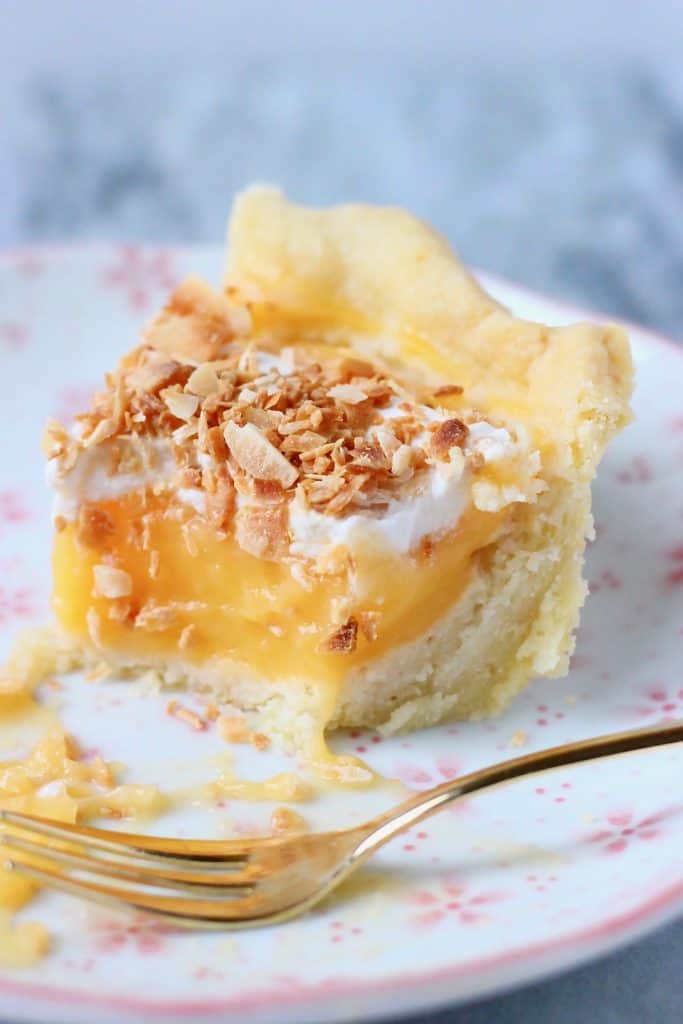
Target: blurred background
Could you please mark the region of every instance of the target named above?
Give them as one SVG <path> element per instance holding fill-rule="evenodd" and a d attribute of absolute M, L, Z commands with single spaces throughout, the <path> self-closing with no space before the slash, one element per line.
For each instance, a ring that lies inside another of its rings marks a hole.
<path fill-rule="evenodd" d="M 317 204 L 356 199 L 405 205 L 438 225 L 468 262 L 541 291 L 683 338 L 683 9 L 681 0 L 197 0 L 0 0 L 0 246 L 110 240 L 221 242 L 233 192 L 253 180 L 280 183 L 298 200 Z M 670 1024 L 681 1019 L 683 923 L 679 922 L 631 949 L 504 999 L 438 1015 L 433 1024 L 590 1023 L 595 1024 Z"/>
<path fill-rule="evenodd" d="M 355 199 L 404 204 L 444 231 L 467 261 L 530 286 L 680 336 L 683 308 L 683 17 L 680 0 L 476 0 L 306 0 L 194 1 L 0 0 L 0 245 L 90 240 L 220 241 L 233 192 L 252 180 L 281 183 L 296 199 L 316 204 Z"/>

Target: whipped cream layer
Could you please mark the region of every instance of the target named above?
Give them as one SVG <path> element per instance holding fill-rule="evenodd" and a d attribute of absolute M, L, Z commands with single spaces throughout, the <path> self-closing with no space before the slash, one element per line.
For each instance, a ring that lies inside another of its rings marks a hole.
<path fill-rule="evenodd" d="M 318 512 L 307 505 L 300 490 L 289 503 L 289 526 L 291 556 L 315 560 L 328 549 L 342 545 L 352 549 L 360 544 L 375 543 L 406 553 L 415 549 L 427 538 L 433 538 L 453 529 L 471 500 L 473 477 L 468 458 L 476 451 L 486 464 L 513 458 L 519 454 L 519 445 L 506 429 L 495 427 L 483 420 L 472 424 L 460 459 L 439 463 L 420 471 L 410 492 L 392 502 L 381 515 L 356 511 L 338 517 Z M 69 520 L 75 519 L 81 502 L 110 501 L 137 490 L 148 488 L 160 492 L 175 487 L 175 497 L 201 514 L 205 508 L 205 493 L 199 488 L 177 487 L 178 469 L 170 438 L 128 441 L 123 437 L 80 452 L 73 468 L 66 474 L 57 474 L 53 461 L 47 464 L 47 481 L 55 492 L 52 515 Z M 114 472 L 113 468 L 118 462 L 114 451 L 134 443 L 140 467 L 136 472 Z M 449 413 L 422 406 L 425 421 L 433 423 L 448 417 Z M 255 504 L 255 500 L 237 492 L 237 505 Z M 201 465 L 212 461 L 198 451 L 197 462 Z M 386 418 L 390 419 L 395 410 L 389 407 Z"/>
<path fill-rule="evenodd" d="M 521 428 L 514 428 L 514 437 L 510 431 L 470 415 L 464 442 L 451 448 L 448 457 L 430 461 L 408 476 L 399 496 L 389 496 L 382 511 L 351 507 L 336 515 L 314 509 L 307 499 L 302 486 L 298 485 L 288 501 L 288 526 L 291 557 L 316 560 L 330 549 L 342 546 L 352 549 L 368 542 L 405 553 L 415 550 L 428 538 L 434 538 L 454 529 L 469 504 L 489 512 L 512 502 L 533 500 L 540 487 L 535 475 L 540 467 L 539 453 L 532 451 Z M 48 481 L 55 492 L 54 517 L 75 520 L 80 503 L 111 501 L 143 488 L 158 492 L 172 490 L 176 499 L 202 514 L 206 508 L 206 492 L 200 487 L 184 487 L 174 449 L 185 426 L 163 437 L 120 436 L 79 450 L 74 465 L 66 472 L 53 461 L 47 463 Z M 416 452 L 429 450 L 431 432 L 454 417 L 452 412 L 417 402 L 396 384 L 390 401 L 376 412 L 379 419 L 366 429 L 365 440 L 382 445 L 382 434 L 408 413 L 419 426 L 417 434 L 407 446 Z M 266 382 L 294 373 L 293 352 L 285 350 L 278 354 L 260 351 L 249 354 Z M 515 463 L 515 471 L 507 476 L 520 482 L 499 489 L 481 468 L 497 462 Z M 191 452 L 190 463 L 202 469 L 217 469 L 214 458 L 199 450 L 196 435 L 182 439 Z M 260 504 L 258 499 L 236 487 L 236 507 L 240 509 Z M 80 439 L 80 424 L 71 431 L 74 439 Z M 240 394 L 248 393 L 253 385 L 243 384 Z"/>
<path fill-rule="evenodd" d="M 344 546 L 352 549 L 359 544 L 373 542 L 403 553 L 416 550 L 425 539 L 437 537 L 455 528 L 460 517 L 471 501 L 472 474 L 466 458 L 475 451 L 480 451 L 485 462 L 494 462 L 516 454 L 517 448 L 508 431 L 479 421 L 472 428 L 463 452 L 466 461 L 460 464 L 450 462 L 440 463 L 422 471 L 415 491 L 392 503 L 387 511 L 378 518 L 357 512 L 341 517 L 333 517 L 309 508 L 297 495 L 290 505 L 289 518 L 292 554 L 307 558 L 317 558 L 329 547 Z"/>

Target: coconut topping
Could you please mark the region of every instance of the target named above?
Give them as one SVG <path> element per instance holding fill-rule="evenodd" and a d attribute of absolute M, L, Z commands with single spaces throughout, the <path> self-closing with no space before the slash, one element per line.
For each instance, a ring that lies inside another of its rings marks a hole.
<path fill-rule="evenodd" d="M 184 281 L 145 332 L 143 344 L 124 357 L 70 432 L 53 420 L 46 428 L 44 446 L 58 494 L 78 493 L 78 501 L 59 509 L 60 516 L 77 516 L 81 541 L 101 549 L 111 525 L 96 504 L 104 492 L 116 496 L 136 487 L 173 488 L 177 498 L 222 532 L 232 530 L 241 547 L 260 558 L 319 557 L 324 546 L 336 547 L 358 520 L 387 524 L 392 543 L 408 551 L 427 534 L 453 527 L 466 500 L 456 488 L 466 471 L 473 477 L 467 488 L 478 508 L 492 511 L 513 500 L 534 500 L 533 461 L 527 464 L 525 487 L 502 489 L 495 481 L 475 479 L 484 466 L 502 456 L 527 455 L 506 430 L 487 423 L 467 408 L 460 384 L 444 384 L 420 402 L 383 369 L 347 349 L 328 344 L 279 347 L 264 337 L 255 343 L 249 309 L 230 295 L 219 294 L 195 278 Z M 164 617 L 161 609 L 142 610 L 151 624 Z M 110 570 L 96 585 L 117 589 Z M 333 644 L 351 643 L 351 626 L 336 639 Z M 194 544 L 190 522 L 185 524 L 188 549 Z M 303 523 L 313 541 L 312 548 L 301 534 Z M 441 396 L 449 402 L 449 410 L 438 407 Z"/>

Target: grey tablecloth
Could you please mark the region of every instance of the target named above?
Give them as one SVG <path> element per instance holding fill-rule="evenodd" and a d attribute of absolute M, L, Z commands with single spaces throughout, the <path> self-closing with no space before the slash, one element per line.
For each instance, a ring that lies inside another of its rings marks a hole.
<path fill-rule="evenodd" d="M 60 76 L 30 82 L 18 93 L 0 97 L 0 244 L 90 239 L 219 240 L 232 191 L 253 179 L 281 182 L 299 200 L 323 202 L 354 198 L 403 204 L 430 219 L 452 238 L 466 260 L 535 288 L 638 321 L 679 338 L 683 334 L 683 67 L 623 68 L 608 73 L 583 67 L 521 68 L 516 72 L 462 73 L 451 67 L 318 67 L 272 64 L 203 70 L 177 78 L 119 77 L 77 84 L 66 68 Z M 432 1024 L 576 1024 L 680 1024 L 683 1014 L 683 920 L 605 960 L 513 994 L 431 1017 Z"/>
<path fill-rule="evenodd" d="M 659 930 L 649 938 L 607 958 L 548 981 L 530 986 L 508 994 L 456 1009 L 409 1019 L 408 1024 L 581 1024 L 678 1024 L 683 1018 L 683 971 L 680 966 L 683 953 L 683 921 Z"/>

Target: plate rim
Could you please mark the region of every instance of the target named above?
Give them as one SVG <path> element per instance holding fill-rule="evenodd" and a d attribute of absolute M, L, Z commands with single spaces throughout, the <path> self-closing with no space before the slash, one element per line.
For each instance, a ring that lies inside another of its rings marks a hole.
<path fill-rule="evenodd" d="M 398 1010 L 382 1002 L 383 993 L 402 991 L 401 1015 L 457 1005 L 472 999 L 493 996 L 532 982 L 543 980 L 613 953 L 683 916 L 683 869 L 679 880 L 668 881 L 636 907 L 548 941 L 539 941 L 475 960 L 424 971 L 388 974 L 376 980 L 352 981 L 331 979 L 299 988 L 291 995 L 281 988 L 257 990 L 235 997 L 213 997 L 164 1001 L 135 996 L 93 993 L 54 985 L 43 986 L 0 975 L 0 994 L 23 1002 L 8 1009 L 13 1014 L 38 1003 L 57 1002 L 56 1010 L 99 1009 L 105 1012 L 124 1011 L 155 1016 L 169 1013 L 176 1022 L 194 1019 L 194 1014 L 220 1014 L 223 1021 L 242 1019 L 231 1015 L 249 1012 L 253 1023 L 280 1020 L 282 1009 L 312 1013 L 325 1002 L 333 1013 L 327 1020 L 377 1020 Z M 470 267 L 472 274 L 494 293 L 500 288 L 543 305 L 563 316 L 619 324 L 647 344 L 661 346 L 683 358 L 683 342 L 618 316 L 598 312 L 545 294 L 478 267 Z M 224 247 L 212 243 L 93 241 L 82 243 L 29 244 L 0 248 L 0 268 L 24 256 L 34 255 L 58 259 L 129 249 L 193 253 L 222 253 Z M 359 1009 L 358 998 L 368 998 L 368 1005 Z M 269 1016 L 274 1009 L 278 1017 Z"/>

